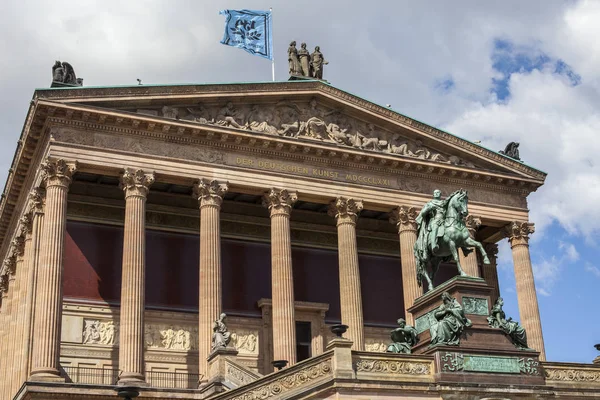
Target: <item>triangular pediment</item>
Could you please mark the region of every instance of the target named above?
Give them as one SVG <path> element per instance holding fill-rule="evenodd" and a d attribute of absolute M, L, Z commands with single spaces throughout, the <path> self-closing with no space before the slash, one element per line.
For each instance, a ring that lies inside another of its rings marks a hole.
<path fill-rule="evenodd" d="M 365 100 L 320 82 L 309 81 L 302 83 L 290 83 L 218 85 L 134 88 L 107 88 L 90 90 L 85 97 L 78 95 L 52 99 L 84 107 L 90 106 L 99 111 L 104 110 L 111 113 L 124 113 L 127 117 L 153 120 L 149 125 L 176 123 L 197 126 L 201 129 L 236 132 L 247 135 L 322 145 L 350 151 L 364 153 L 366 157 L 381 156 L 431 165 L 446 166 L 450 168 L 485 171 L 543 183 L 545 174 L 520 162 L 509 158 Z"/>

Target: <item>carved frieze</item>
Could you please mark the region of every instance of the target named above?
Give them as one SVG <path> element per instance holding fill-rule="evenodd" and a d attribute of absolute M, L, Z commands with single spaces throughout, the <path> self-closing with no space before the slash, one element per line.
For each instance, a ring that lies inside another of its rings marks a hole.
<path fill-rule="evenodd" d="M 592 369 L 588 368 L 566 367 L 551 367 L 545 366 L 544 369 L 546 380 L 566 382 L 570 382 L 593 383 L 600 384 L 600 368 Z"/>
<path fill-rule="evenodd" d="M 369 339 L 368 338 L 365 342 L 365 351 L 372 352 L 377 352 L 382 353 L 386 352 L 387 348 L 387 347 L 386 343 L 380 341 Z"/>
<path fill-rule="evenodd" d="M 463 307 L 465 314 L 470 314 L 486 316 L 489 315 L 489 307 L 488 302 L 486 298 L 468 297 L 462 297 Z"/>
<path fill-rule="evenodd" d="M 356 372 L 364 372 L 405 375 L 429 375 L 431 372 L 430 362 L 402 361 L 378 359 L 365 359 L 363 358 L 356 362 Z"/>
<path fill-rule="evenodd" d="M 145 344 L 147 349 L 158 349 L 180 351 L 186 351 L 197 350 L 198 336 L 198 330 L 196 327 L 168 325 L 146 324 L 145 327 Z"/>
<path fill-rule="evenodd" d="M 231 102 L 219 105 L 200 104 L 193 107 L 163 107 L 158 114 L 163 117 L 201 124 L 219 126 L 271 135 L 333 143 L 340 146 L 385 153 L 440 163 L 475 168 L 472 163 L 455 156 L 441 153 L 426 146 L 419 140 L 410 140 L 368 122 L 347 116 L 338 110 L 325 107 L 314 99 L 307 103 L 281 102 L 274 104 L 247 104 L 235 105 Z M 145 115 L 148 110 L 141 110 Z"/>

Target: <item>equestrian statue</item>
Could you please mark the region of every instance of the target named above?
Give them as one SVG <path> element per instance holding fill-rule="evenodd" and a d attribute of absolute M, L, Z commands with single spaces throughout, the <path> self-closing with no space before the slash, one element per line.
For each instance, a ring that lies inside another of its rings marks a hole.
<path fill-rule="evenodd" d="M 447 199 L 441 200 L 441 190 L 434 190 L 433 195 L 433 200 L 429 201 L 423 208 L 416 219 L 418 231 L 418 237 L 414 247 L 414 253 L 417 264 L 417 280 L 420 287 L 424 278 L 428 284 L 428 291 L 434 289 L 433 280 L 441 262 L 455 261 L 460 276 L 468 276 L 461 267 L 457 249 L 461 248 L 465 256 L 474 251 L 468 247 L 476 247 L 482 255 L 484 264 L 490 263 L 482 244 L 471 238 L 463 219 L 468 215 L 468 196 L 466 190 L 460 189 L 451 194 Z M 427 266 L 431 264 L 431 275 L 428 271 Z"/>

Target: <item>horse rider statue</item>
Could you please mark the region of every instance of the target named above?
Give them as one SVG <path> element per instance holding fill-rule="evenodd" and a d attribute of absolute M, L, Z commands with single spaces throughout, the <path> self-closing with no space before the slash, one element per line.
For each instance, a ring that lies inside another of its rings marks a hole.
<path fill-rule="evenodd" d="M 432 282 L 441 262 L 455 261 L 460 276 L 469 276 L 462 270 L 458 254 L 458 248 L 461 248 L 465 257 L 473 250 L 468 247 L 476 247 L 482 255 L 484 264 L 490 263 L 482 244 L 472 239 L 463 219 L 468 215 L 468 196 L 466 191 L 462 189 L 455 191 L 446 200 L 441 200 L 441 191 L 437 189 L 433 193 L 433 199 L 424 205 L 416 220 L 418 231 L 418 237 L 414 247 L 414 253 L 417 263 L 417 280 L 420 287 L 424 278 L 428 284 L 428 290 L 432 290 L 434 287 Z M 431 275 L 426 269 L 431 264 Z"/>

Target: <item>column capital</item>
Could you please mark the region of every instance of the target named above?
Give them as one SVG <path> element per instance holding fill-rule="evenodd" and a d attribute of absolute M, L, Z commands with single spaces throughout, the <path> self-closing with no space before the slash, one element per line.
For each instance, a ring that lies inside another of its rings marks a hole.
<path fill-rule="evenodd" d="M 3 264 L 3 268 L 6 272 L 8 276 L 9 280 L 15 274 L 16 270 L 16 254 L 13 248 L 11 247 L 9 251 L 9 256 L 4 260 Z"/>
<path fill-rule="evenodd" d="M 276 215 L 290 215 L 293 204 L 295 204 L 298 199 L 297 192 L 284 189 L 271 188 L 270 190 L 263 195 L 262 203 L 264 207 L 268 208 L 270 212 L 270 216 L 272 217 Z"/>
<path fill-rule="evenodd" d="M 470 234 L 471 238 L 474 238 L 477 230 L 481 224 L 482 223 L 480 217 L 472 215 L 473 214 L 469 214 L 465 217 L 464 222 L 466 227 Z"/>
<path fill-rule="evenodd" d="M 498 244 L 496 243 L 483 243 L 484 248 L 487 254 L 490 258 L 496 259 L 499 251 Z"/>
<path fill-rule="evenodd" d="M 8 293 L 9 283 L 9 279 L 8 274 L 4 273 L 0 278 L 0 292 L 2 296 L 2 297 L 6 297 L 7 293 Z"/>
<path fill-rule="evenodd" d="M 26 213 L 23 214 L 19 221 L 19 225 L 18 229 L 19 235 L 25 237 L 32 232 L 33 218 L 33 214 L 32 212 L 29 208 Z"/>
<path fill-rule="evenodd" d="M 20 235 L 15 237 L 11 243 L 12 249 L 13 254 L 17 257 L 22 257 L 24 254 L 25 243 L 25 239 L 24 235 Z"/>
<path fill-rule="evenodd" d="M 520 245 L 528 245 L 529 235 L 535 232 L 534 224 L 529 222 L 513 221 L 504 227 L 504 234 L 508 239 L 512 247 Z"/>
<path fill-rule="evenodd" d="M 45 199 L 46 195 L 44 187 L 37 187 L 33 188 L 29 194 L 29 200 L 28 211 L 34 214 L 43 213 L 44 211 Z"/>
<path fill-rule="evenodd" d="M 223 197 L 228 191 L 229 187 L 229 183 L 227 182 L 221 183 L 216 180 L 199 179 L 199 180 L 194 186 L 193 192 L 199 203 L 200 208 L 207 206 L 215 206 L 220 207 L 222 203 Z"/>
<path fill-rule="evenodd" d="M 347 223 L 356 224 L 357 219 L 360 212 L 363 208 L 363 202 L 360 200 L 355 200 L 351 198 L 340 197 L 333 201 L 329 205 L 328 214 L 336 218 L 337 225 L 339 225 Z"/>
<path fill-rule="evenodd" d="M 120 187 L 125 193 L 125 199 L 131 196 L 142 197 L 146 198 L 150 186 L 154 183 L 155 179 L 154 172 L 147 173 L 140 169 L 135 170 L 127 168 L 120 177 Z"/>
<path fill-rule="evenodd" d="M 419 214 L 419 210 L 414 207 L 400 206 L 392 210 L 389 220 L 389 222 L 396 225 L 399 233 L 405 231 L 412 231 L 416 232 L 417 230 L 416 218 Z"/>
<path fill-rule="evenodd" d="M 47 158 L 41 165 L 40 169 L 43 171 L 43 181 L 46 187 L 57 186 L 68 187 L 71 182 L 73 174 L 76 172 L 78 164 L 77 161 L 72 162 L 68 162 L 63 159 L 59 159 Z"/>

